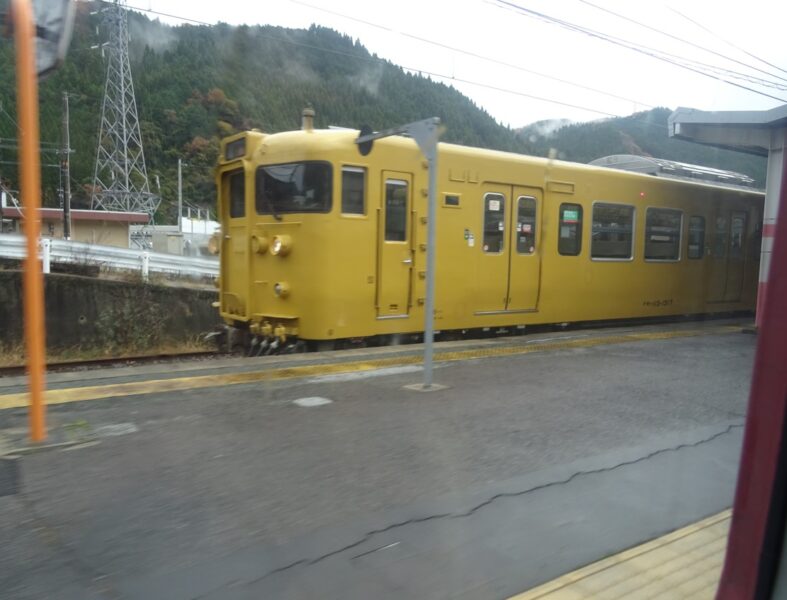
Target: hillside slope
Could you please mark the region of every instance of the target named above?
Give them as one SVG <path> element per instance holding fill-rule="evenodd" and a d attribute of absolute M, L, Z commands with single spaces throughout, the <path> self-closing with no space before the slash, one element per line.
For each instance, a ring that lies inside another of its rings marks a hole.
<path fill-rule="evenodd" d="M 585 163 L 601 157 L 616 154 L 631 154 L 661 158 L 740 172 L 752 176 L 760 187 L 764 187 L 766 162 L 764 158 L 704 146 L 667 137 L 667 119 L 672 111 L 667 108 L 658 108 L 635 114 L 630 116 L 586 123 L 568 124 L 556 129 L 536 123 L 516 131 L 527 147 L 527 152 L 545 157 L 554 148 L 562 159 Z"/>

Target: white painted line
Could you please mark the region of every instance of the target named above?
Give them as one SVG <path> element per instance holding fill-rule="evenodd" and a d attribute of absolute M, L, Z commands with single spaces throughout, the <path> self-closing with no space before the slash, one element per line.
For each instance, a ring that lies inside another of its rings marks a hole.
<path fill-rule="evenodd" d="M 344 382 L 359 380 L 375 377 L 408 373 L 418 372 L 422 370 L 423 366 L 405 365 L 405 366 L 382 368 L 373 370 L 342 373 L 320 376 L 307 379 L 304 383 Z"/>
<path fill-rule="evenodd" d="M 301 407 L 315 407 L 332 403 L 333 401 L 327 398 L 321 397 L 303 397 L 305 398 L 300 398 L 293 401 L 293 405 L 294 404 Z"/>
<path fill-rule="evenodd" d="M 541 343 L 555 341 L 562 341 L 582 338 L 589 337 L 591 334 L 577 334 L 579 335 L 563 336 L 559 336 L 544 338 L 529 340 L 527 340 L 527 344 Z"/>
<path fill-rule="evenodd" d="M 99 437 L 105 437 L 120 436 L 138 432 L 138 427 L 133 423 L 119 423 L 117 424 L 111 424 L 98 427 L 93 430 L 93 434 Z"/>

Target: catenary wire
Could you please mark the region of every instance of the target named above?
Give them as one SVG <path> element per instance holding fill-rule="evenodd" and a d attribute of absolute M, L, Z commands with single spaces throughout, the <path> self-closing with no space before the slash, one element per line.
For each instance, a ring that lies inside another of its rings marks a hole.
<path fill-rule="evenodd" d="M 578 109 L 608 117 L 621 117 L 622 115 L 548 98 L 474 81 L 457 78 L 453 76 L 425 70 L 414 67 L 399 65 L 403 70 L 425 74 L 447 80 L 459 82 L 519 96 Z M 384 59 L 372 57 L 364 57 L 338 50 L 326 48 L 273 35 L 261 34 L 260 37 L 311 49 L 374 63 L 387 63 L 394 64 Z M 174 19 L 189 23 L 205 26 L 214 26 L 208 22 L 164 12 L 135 6 L 127 5 L 128 9 Z M 652 126 L 666 129 L 666 125 L 643 120 L 638 121 Z"/>
<path fill-rule="evenodd" d="M 656 28 L 606 8 L 593 3 L 588 0 L 578 0 L 579 2 L 616 17 L 685 44 L 724 59 L 738 64 L 748 68 L 781 80 L 787 82 L 785 78 L 741 61 L 729 56 L 667 32 Z"/>
<path fill-rule="evenodd" d="M 764 59 L 756 55 L 737 45 L 716 33 L 700 23 L 674 8 L 667 5 L 668 9 L 684 19 L 688 21 L 709 34 L 735 49 L 749 56 L 750 57 L 784 73 L 787 74 L 787 70 Z"/>
<path fill-rule="evenodd" d="M 554 24 L 574 32 L 582 33 L 591 37 L 617 45 L 693 72 L 742 89 L 760 95 L 782 102 L 787 102 L 787 100 L 746 86 L 680 62 L 652 52 L 624 40 L 619 40 L 601 32 L 597 32 L 527 8 L 506 0 L 488 0 L 493 4 L 505 9 L 511 10 L 525 16 Z"/>
<path fill-rule="evenodd" d="M 633 42 L 552 16 L 509 2 L 501 0 L 485 0 L 490 4 L 507 9 L 520 14 L 552 25 L 556 25 L 571 31 L 585 34 L 590 37 L 600 39 L 678 66 L 689 69 L 704 75 L 708 75 L 707 71 L 745 81 L 765 87 L 769 87 L 781 90 L 787 90 L 787 84 L 769 81 L 756 76 L 699 61 Z M 755 90 L 749 90 L 758 93 L 762 93 Z"/>
<path fill-rule="evenodd" d="M 589 91 L 649 108 L 654 108 L 654 106 L 643 102 L 618 95 L 537 71 L 533 70 L 508 62 L 438 42 L 403 31 L 398 31 L 388 27 L 322 7 L 298 0 L 288 0 L 292 3 L 323 12 L 389 32 L 437 47 L 499 65 L 562 83 Z"/>

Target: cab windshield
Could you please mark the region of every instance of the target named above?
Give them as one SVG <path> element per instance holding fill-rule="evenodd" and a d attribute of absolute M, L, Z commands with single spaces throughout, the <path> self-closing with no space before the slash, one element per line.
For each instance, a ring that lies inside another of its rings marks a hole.
<path fill-rule="evenodd" d="M 320 162 L 298 162 L 285 164 L 262 166 L 257 169 L 256 176 L 255 203 L 257 214 L 270 214 L 276 217 L 280 214 L 289 213 L 329 212 L 331 208 L 332 171 L 330 163 Z"/>

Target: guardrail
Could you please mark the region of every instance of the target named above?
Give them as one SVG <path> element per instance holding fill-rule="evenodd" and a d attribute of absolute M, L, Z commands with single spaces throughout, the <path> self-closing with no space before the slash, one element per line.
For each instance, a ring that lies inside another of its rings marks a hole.
<path fill-rule="evenodd" d="M 217 258 L 183 256 L 63 240 L 43 238 L 39 242 L 40 255 L 43 265 L 44 273 L 50 273 L 52 262 L 82 265 L 93 265 L 105 270 L 119 270 L 140 272 L 143 280 L 147 280 L 151 272 L 195 278 L 216 278 L 219 273 L 219 262 Z M 0 237 L 0 258 L 22 260 L 26 257 L 25 237 L 17 235 L 3 233 Z"/>

